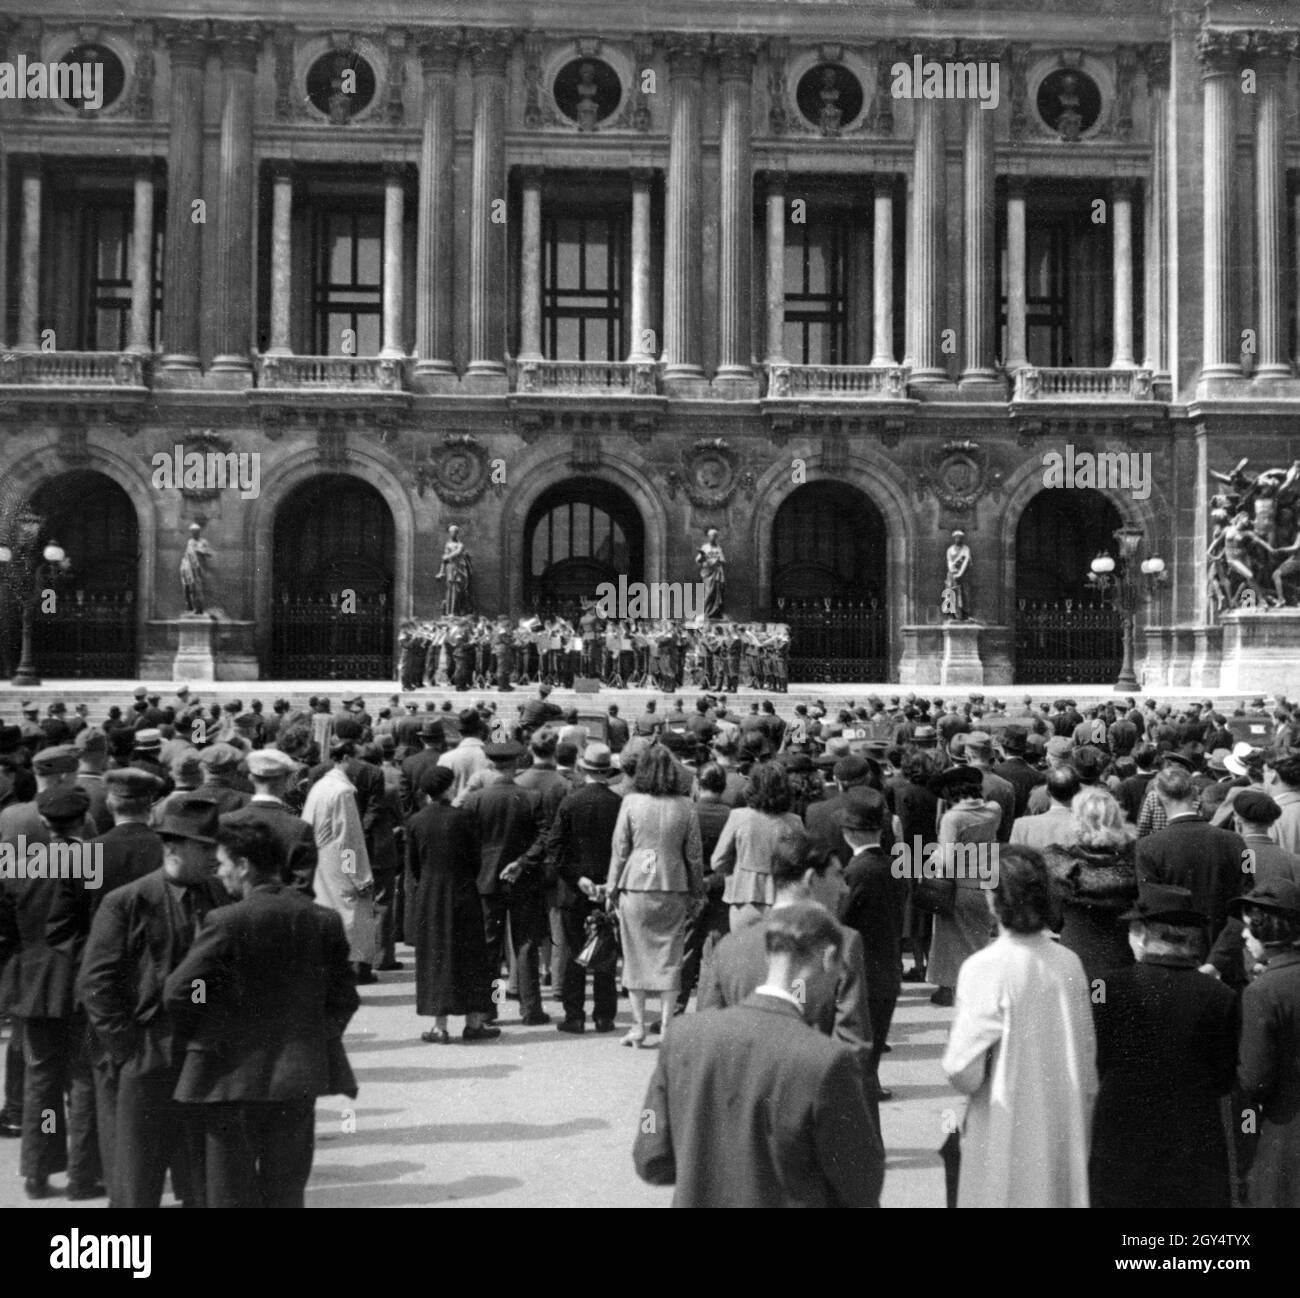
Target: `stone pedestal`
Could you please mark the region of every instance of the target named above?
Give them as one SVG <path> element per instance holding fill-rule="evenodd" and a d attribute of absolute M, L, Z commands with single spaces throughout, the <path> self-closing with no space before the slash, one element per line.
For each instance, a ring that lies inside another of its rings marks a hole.
<path fill-rule="evenodd" d="M 176 620 L 178 643 L 172 669 L 172 678 L 177 681 L 215 681 L 217 677 L 213 644 L 215 637 L 215 624 L 208 615 L 190 614 Z"/>
<path fill-rule="evenodd" d="M 904 649 L 899 665 L 899 684 L 909 686 L 1006 685 L 1012 683 L 1013 675 L 1010 652 L 1010 633 L 1006 626 L 989 626 L 976 622 L 947 622 L 940 624 L 903 626 L 902 631 Z"/>
<path fill-rule="evenodd" d="M 943 653 L 939 668 L 939 684 L 944 686 L 953 685 L 981 685 L 985 683 L 984 668 L 980 655 L 980 635 L 983 628 L 978 623 L 958 622 L 943 623 Z"/>
<path fill-rule="evenodd" d="M 1224 691 L 1263 694 L 1285 693 L 1289 695 L 1300 691 L 1300 608 L 1262 610 L 1236 609 L 1224 613 L 1221 619 L 1223 640 L 1219 688 Z"/>

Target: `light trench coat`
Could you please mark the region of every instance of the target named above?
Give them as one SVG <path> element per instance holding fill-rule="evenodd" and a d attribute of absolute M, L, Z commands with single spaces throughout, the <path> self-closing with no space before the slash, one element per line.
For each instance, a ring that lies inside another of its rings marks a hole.
<path fill-rule="evenodd" d="M 962 963 L 956 987 L 956 1015 L 941 1066 L 955 1088 L 970 1097 L 962 1135 L 958 1207 L 1088 1207 L 1088 1162 L 1092 1111 L 1098 1088 L 1095 1039 L 1088 982 L 1079 958 L 1044 932 L 1030 935 L 1005 933 Z"/>
<path fill-rule="evenodd" d="M 372 872 L 354 786 L 342 769 L 335 767 L 322 776 L 309 790 L 301 817 L 313 828 L 318 856 L 314 880 L 314 895 L 316 903 L 335 910 L 341 917 L 349 944 L 351 961 L 372 964 L 376 961 L 376 929 L 371 895 L 358 896 L 356 887 L 372 880 Z"/>

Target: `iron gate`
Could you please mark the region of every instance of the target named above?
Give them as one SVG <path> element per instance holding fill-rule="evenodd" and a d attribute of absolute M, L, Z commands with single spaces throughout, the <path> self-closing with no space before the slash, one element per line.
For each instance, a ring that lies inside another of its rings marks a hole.
<path fill-rule="evenodd" d="M 789 680 L 798 683 L 882 682 L 888 677 L 888 611 L 876 601 L 855 601 L 843 599 L 824 598 L 815 600 L 778 600 L 775 620 L 787 624 L 790 630 Z"/>
<path fill-rule="evenodd" d="M 337 594 L 299 597 L 283 594 L 274 624 L 271 673 L 273 677 L 293 680 L 338 679 L 342 680 L 393 679 L 395 671 L 392 617 L 389 598 L 383 591 L 370 595 L 356 594 L 354 608 L 344 606 Z"/>
<path fill-rule="evenodd" d="M 43 676 L 55 678 L 106 679 L 130 679 L 136 675 L 135 629 L 136 610 L 132 591 L 93 591 L 59 594 L 56 611 L 46 613 L 37 611 L 34 616 L 32 634 L 33 653 L 37 671 Z"/>
<path fill-rule="evenodd" d="M 1055 602 L 1019 601 L 1015 639 L 1015 679 L 1020 684 L 1112 684 L 1121 669 L 1123 652 L 1123 616 L 1108 603 L 1067 599 Z"/>

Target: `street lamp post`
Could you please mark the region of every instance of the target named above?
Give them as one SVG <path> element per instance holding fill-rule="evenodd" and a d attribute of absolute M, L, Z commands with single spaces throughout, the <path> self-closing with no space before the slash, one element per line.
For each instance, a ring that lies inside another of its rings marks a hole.
<path fill-rule="evenodd" d="M 1144 535 L 1142 529 L 1128 523 L 1112 533 L 1120 551 L 1118 560 L 1103 552 L 1091 561 L 1088 582 L 1109 598 L 1113 606 L 1122 616 L 1123 661 L 1114 688 L 1119 693 L 1134 693 L 1139 687 L 1135 672 L 1136 621 L 1140 581 L 1131 568 Z M 1164 560 L 1156 556 L 1151 556 L 1141 562 L 1140 570 L 1149 598 L 1167 578 Z"/>
<path fill-rule="evenodd" d="M 21 624 L 21 640 L 20 661 L 10 684 L 17 687 L 30 687 L 42 684 L 34 660 L 33 635 L 35 616 L 46 566 L 67 568 L 68 562 L 65 552 L 53 538 L 41 548 L 37 548 L 42 521 L 39 516 L 29 510 L 22 512 L 17 521 L 17 534 L 12 546 L 0 544 L 0 564 L 6 565 L 10 588 L 20 608 Z"/>

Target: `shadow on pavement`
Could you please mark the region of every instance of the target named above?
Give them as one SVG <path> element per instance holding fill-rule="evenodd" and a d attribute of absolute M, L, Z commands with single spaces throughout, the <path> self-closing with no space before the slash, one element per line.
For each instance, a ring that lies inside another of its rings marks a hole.
<path fill-rule="evenodd" d="M 415 1126 L 388 1128 L 380 1126 L 367 1130 L 363 1121 L 357 1132 L 342 1137 L 350 1145 L 375 1143 L 403 1145 L 465 1143 L 509 1143 L 556 1139 L 609 1128 L 609 1124 L 601 1119 L 578 1118 L 550 1125 L 537 1125 L 514 1122 L 426 1124 Z"/>
<path fill-rule="evenodd" d="M 352 1186 L 337 1186 L 317 1190 L 309 1187 L 306 1198 L 308 1207 L 383 1207 L 428 1206 L 445 1202 L 486 1197 L 519 1188 L 525 1183 L 515 1178 L 480 1175 L 445 1184 L 360 1184 Z"/>

